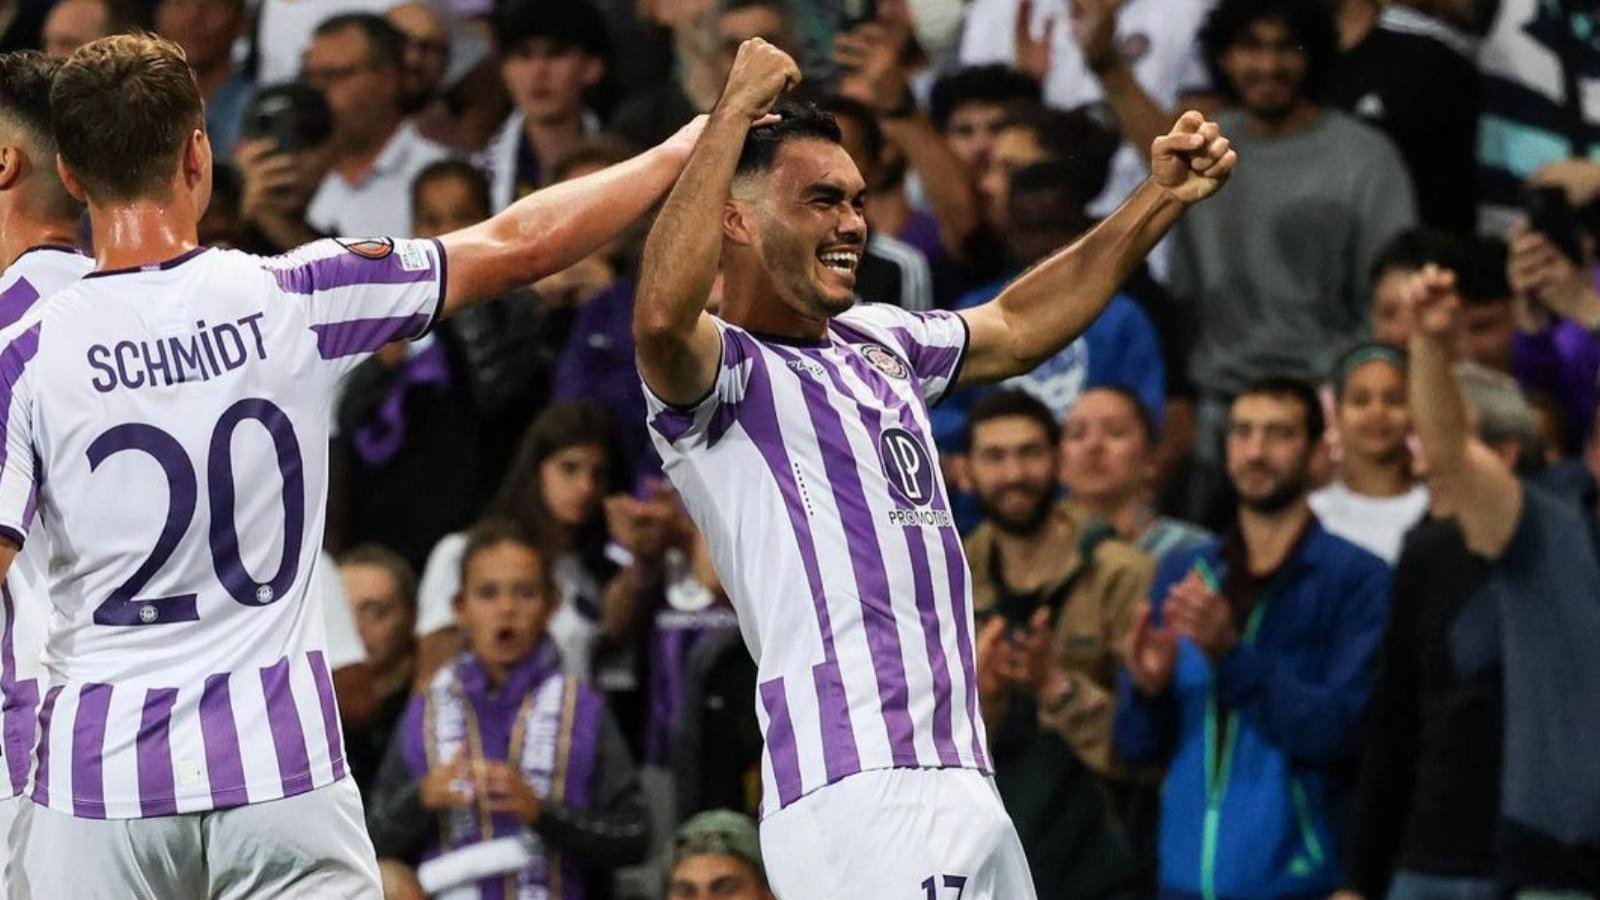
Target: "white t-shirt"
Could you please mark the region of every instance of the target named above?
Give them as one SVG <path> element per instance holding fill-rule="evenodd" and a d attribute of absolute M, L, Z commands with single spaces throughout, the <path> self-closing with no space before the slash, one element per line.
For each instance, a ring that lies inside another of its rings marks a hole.
<path fill-rule="evenodd" d="M 323 536 L 331 407 L 340 378 L 384 343 L 426 333 L 442 305 L 445 258 L 437 241 L 327 240 L 272 259 L 219 249 L 197 249 L 161 264 L 91 273 L 30 310 L 1 352 L 0 531 L 25 535 L 34 509 L 49 543 L 51 608 L 31 797 L 57 811 L 86 818 L 138 818 L 226 808 L 296 795 L 341 780 L 346 770 L 325 638 L 326 612 L 311 594 Z"/>
<path fill-rule="evenodd" d="M 453 155 L 449 149 L 422 136 L 410 120 L 401 125 L 377 157 L 366 177 L 358 183 L 351 183 L 337 172 L 330 172 L 324 178 L 307 211 L 307 222 L 324 234 L 411 234 L 411 188 L 414 177 L 430 164 Z"/>
<path fill-rule="evenodd" d="M 315 30 L 325 21 L 337 15 L 353 13 L 384 14 L 403 0 L 262 0 L 259 13 L 257 46 L 259 53 L 257 82 L 264 86 L 298 79 L 301 70 L 303 55 L 311 43 Z"/>
<path fill-rule="evenodd" d="M 1161 108 L 1172 109 L 1181 95 L 1211 91 L 1211 82 L 1196 36 L 1215 0 L 1126 0 L 1119 10 L 1115 33 L 1116 43 L 1139 84 Z M 1071 30 L 1067 0 L 1036 0 L 1033 11 L 1033 35 L 1043 35 L 1046 23 L 1053 21 L 1051 67 L 1044 80 L 1044 99 L 1049 106 L 1067 110 L 1104 100 L 1098 79 L 1088 70 Z M 1014 26 L 1021 0 L 975 0 L 969 9 L 959 54 L 962 66 L 1015 62 Z M 1125 141 L 1114 157 L 1106 190 L 1090 208 L 1094 215 L 1107 215 L 1147 177 L 1148 170 L 1141 155 Z"/>
<path fill-rule="evenodd" d="M 599 609 L 601 586 L 576 556 L 569 554 L 557 560 L 552 574 L 560 595 L 560 604 L 547 626 L 547 632 L 561 653 L 564 671 L 575 677 L 591 679 L 593 658 L 602 630 L 598 619 L 584 612 L 582 608 Z M 442 538 L 429 555 L 418 589 L 418 611 L 414 633 L 420 638 L 455 624 L 453 601 L 460 588 L 460 567 L 468 536 L 460 532 Z"/>
<path fill-rule="evenodd" d="M 1418 485 L 1405 493 L 1394 497 L 1369 497 L 1354 493 L 1341 482 L 1336 481 L 1312 494 L 1309 500 L 1311 508 L 1326 530 L 1367 550 L 1383 559 L 1392 566 L 1397 562 L 1404 536 L 1426 513 L 1429 501 L 1429 492 L 1425 486 Z"/>

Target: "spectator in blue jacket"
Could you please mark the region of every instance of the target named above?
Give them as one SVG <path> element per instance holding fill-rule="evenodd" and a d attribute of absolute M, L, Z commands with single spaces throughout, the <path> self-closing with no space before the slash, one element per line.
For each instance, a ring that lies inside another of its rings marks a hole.
<path fill-rule="evenodd" d="M 1231 404 L 1226 443 L 1227 472 L 1241 504 L 1229 534 L 1192 553 L 1171 555 L 1158 570 L 1149 604 L 1139 611 L 1124 648 L 1115 731 L 1116 748 L 1131 762 L 1167 764 L 1161 811 L 1159 893 L 1162 898 L 1324 898 L 1340 884 L 1339 860 L 1360 723 L 1373 686 L 1375 655 L 1382 638 L 1390 589 L 1390 570 L 1379 558 L 1321 529 L 1307 503 L 1311 462 L 1324 425 L 1315 391 L 1301 382 L 1274 378 L 1246 389 Z"/>

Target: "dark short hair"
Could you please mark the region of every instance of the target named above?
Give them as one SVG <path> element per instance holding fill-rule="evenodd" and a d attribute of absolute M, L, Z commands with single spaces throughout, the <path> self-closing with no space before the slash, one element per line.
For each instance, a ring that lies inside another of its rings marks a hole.
<path fill-rule="evenodd" d="M 969 409 L 962 445 L 965 451 L 971 451 L 975 434 L 980 425 L 997 419 L 1019 417 L 1031 420 L 1045 432 L 1049 445 L 1054 446 L 1058 444 L 1061 436 L 1061 426 L 1047 406 L 1034 396 L 1021 390 L 1008 388 L 994 391 L 977 400 Z"/>
<path fill-rule="evenodd" d="M 1369 287 L 1375 288 L 1381 279 L 1392 271 L 1411 272 L 1432 264 L 1459 272 L 1465 264 L 1466 253 L 1461 237 L 1436 229 L 1419 227 L 1401 232 L 1384 245 L 1373 262 L 1368 273 Z"/>
<path fill-rule="evenodd" d="M 1028 131 L 1034 136 L 1046 158 L 1063 164 L 1071 175 L 1071 184 L 1083 203 L 1087 204 L 1103 192 L 1109 177 L 1112 160 L 1121 144 L 1119 135 L 1100 121 L 1087 106 L 1068 111 L 1032 105 L 1019 105 L 1009 110 L 1003 128 Z"/>
<path fill-rule="evenodd" d="M 347 550 L 338 557 L 338 566 L 368 566 L 384 570 L 395 583 L 402 604 L 415 615 L 417 599 L 417 576 L 415 570 L 405 558 L 387 547 L 374 543 L 365 543 Z"/>
<path fill-rule="evenodd" d="M 869 159 L 876 161 L 881 158 L 886 146 L 886 139 L 875 113 L 863 103 L 855 99 L 838 95 L 824 95 L 816 100 L 815 104 L 818 110 L 833 117 L 836 124 L 843 118 L 855 123 L 861 130 Z"/>
<path fill-rule="evenodd" d="M 479 168 L 464 160 L 451 158 L 434 161 L 422 169 L 414 178 L 411 184 L 411 208 L 415 211 L 420 205 L 422 192 L 426 185 L 438 181 L 456 180 L 466 184 L 475 201 L 483 211 L 483 216 L 487 217 L 492 210 L 490 185 L 487 175 Z"/>
<path fill-rule="evenodd" d="M 406 35 L 383 16 L 369 13 L 345 13 L 332 16 L 317 26 L 314 33 L 315 37 L 323 37 L 349 29 L 359 30 L 367 40 L 369 51 L 369 65 L 382 68 L 403 67 L 407 43 Z"/>
<path fill-rule="evenodd" d="M 545 39 L 560 49 L 576 49 L 591 57 L 609 61 L 612 45 L 605 18 L 590 0 L 503 0 L 491 17 L 491 28 L 500 51 L 504 52 L 528 40 Z"/>
<path fill-rule="evenodd" d="M 1309 444 L 1314 447 L 1323 437 L 1326 426 L 1321 400 L 1316 390 L 1308 381 L 1288 376 L 1267 376 L 1252 381 L 1236 396 L 1235 400 L 1253 396 L 1265 396 L 1282 399 L 1286 398 L 1297 402 L 1302 408 Z"/>
<path fill-rule="evenodd" d="M 35 162 L 37 199 L 48 205 L 49 211 L 62 217 L 76 217 L 83 207 L 68 193 L 58 177 L 54 163 L 58 148 L 52 123 L 50 95 L 53 79 L 62 64 L 38 51 L 25 50 L 0 54 L 0 119 L 23 132 L 39 157 Z"/>
<path fill-rule="evenodd" d="M 736 170 L 738 176 L 770 172 L 781 146 L 793 141 L 814 140 L 838 145 L 842 144 L 842 134 L 834 117 L 818 109 L 814 104 L 789 100 L 780 102 L 773 111 L 782 118 L 773 124 L 751 129 L 744 143 Z"/>
<path fill-rule="evenodd" d="M 1325 0 L 1220 0 L 1202 26 L 1199 37 L 1214 85 L 1232 100 L 1238 101 L 1240 97 L 1221 67 L 1221 59 L 1255 23 L 1264 20 L 1280 20 L 1307 57 L 1307 70 L 1302 92 L 1309 98 L 1319 98 L 1339 53 L 1337 32 L 1330 6 Z"/>
<path fill-rule="evenodd" d="M 1153 447 L 1159 440 L 1159 432 L 1153 411 L 1136 392 L 1122 385 L 1114 384 L 1100 384 L 1084 388 L 1083 393 L 1098 391 L 1112 394 L 1126 403 L 1134 413 L 1137 424 L 1146 443 Z"/>
<path fill-rule="evenodd" d="M 549 557 L 541 547 L 537 539 L 516 521 L 497 517 L 483 520 L 471 527 L 466 534 L 459 566 L 459 583 L 464 594 L 471 564 L 476 557 L 489 550 L 506 543 L 516 544 L 530 550 L 538 557 L 548 597 L 554 597 L 552 565 Z"/>
<path fill-rule="evenodd" d="M 1004 106 L 1019 102 L 1038 104 L 1042 98 L 1042 88 L 1037 79 L 1001 63 L 960 69 L 937 80 L 932 89 L 929 106 L 930 116 L 938 129 L 943 131 L 954 112 L 962 106 L 970 104 L 982 104 Z"/>
<path fill-rule="evenodd" d="M 204 130 L 204 106 L 195 78 L 182 50 L 174 42 L 149 34 L 125 34 L 99 39 L 77 49 L 56 74 L 51 91 L 52 118 L 59 154 L 87 193 L 98 201 L 124 202 L 164 192 L 174 176 L 180 157 L 194 130 Z"/>

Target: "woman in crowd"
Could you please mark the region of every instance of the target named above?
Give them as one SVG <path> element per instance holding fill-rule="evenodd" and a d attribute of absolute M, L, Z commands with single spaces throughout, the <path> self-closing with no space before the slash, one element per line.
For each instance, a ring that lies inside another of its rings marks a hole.
<path fill-rule="evenodd" d="M 1160 561 L 1172 553 L 1194 549 L 1210 539 L 1211 534 L 1195 525 L 1158 515 L 1151 504 L 1157 467 L 1155 425 L 1148 409 L 1137 395 L 1118 387 L 1097 387 L 1084 391 L 1068 415 L 1063 429 L 1061 477 L 1072 501 L 1108 524 L 1119 537 Z"/>
<path fill-rule="evenodd" d="M 1310 505 L 1325 529 L 1376 554 L 1392 566 L 1398 558 L 1404 535 L 1428 510 L 1428 491 L 1415 477 L 1408 442 L 1411 426 L 1406 389 L 1407 362 L 1403 351 L 1380 344 L 1364 344 L 1347 353 L 1336 366 L 1333 380 L 1336 422 L 1341 453 L 1334 482 L 1310 495 Z"/>
<path fill-rule="evenodd" d="M 527 431 L 503 483 L 486 510 L 487 515 L 514 521 L 548 556 L 559 600 L 549 622 L 549 634 L 567 673 L 586 678 L 594 677 L 593 661 L 608 629 L 620 631 L 625 623 L 604 615 L 608 588 L 616 576 L 618 567 L 606 557 L 608 534 L 603 500 L 621 488 L 623 465 L 613 425 L 603 409 L 583 403 L 556 403 L 544 409 Z M 435 668 L 459 649 L 451 606 L 461 587 L 459 571 L 467 536 L 458 532 L 441 539 L 430 556 L 419 588 L 417 633 L 423 638 L 419 679 L 427 679 Z"/>
<path fill-rule="evenodd" d="M 462 538 L 453 613 L 467 648 L 432 676 L 411 701 L 380 773 L 368 824 L 379 856 L 409 863 L 422 859 L 416 877 L 428 895 L 456 897 L 580 897 L 600 895 L 613 867 L 640 861 L 648 847 L 648 824 L 633 763 L 619 729 L 597 690 L 563 673 L 561 655 L 546 631 L 562 602 L 541 552 L 515 521 L 491 519 Z"/>

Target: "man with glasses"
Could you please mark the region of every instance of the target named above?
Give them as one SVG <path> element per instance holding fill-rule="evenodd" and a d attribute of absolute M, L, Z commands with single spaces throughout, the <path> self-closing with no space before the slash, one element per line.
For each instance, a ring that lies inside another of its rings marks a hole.
<path fill-rule="evenodd" d="M 423 137 L 404 113 L 404 63 L 407 43 L 404 34 L 379 15 L 347 14 L 330 18 L 319 26 L 303 60 L 302 79 L 325 96 L 333 115 L 333 168 L 323 181 L 309 208 L 307 219 L 316 230 L 332 234 L 411 234 L 409 187 L 416 174 L 431 163 L 449 155 L 450 150 Z"/>

